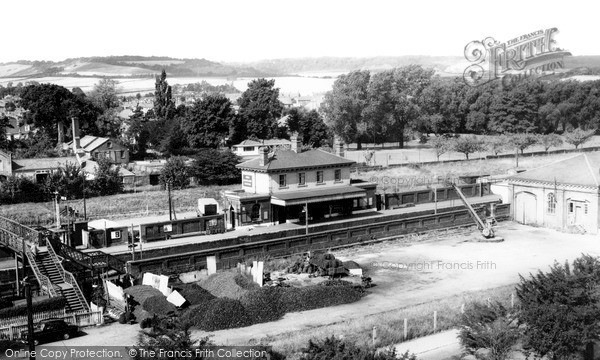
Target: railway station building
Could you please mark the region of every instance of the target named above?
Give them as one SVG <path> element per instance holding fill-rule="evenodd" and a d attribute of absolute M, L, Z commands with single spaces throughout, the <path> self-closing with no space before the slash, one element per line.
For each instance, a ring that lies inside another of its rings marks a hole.
<path fill-rule="evenodd" d="M 512 203 L 511 208 L 513 219 L 521 223 L 541 226 L 552 228 L 597 234 L 600 223 L 600 153 L 583 153 L 573 157 L 508 177 L 508 198 Z"/>
<path fill-rule="evenodd" d="M 230 223 L 234 226 L 264 223 L 283 223 L 293 220 L 304 219 L 308 207 L 308 220 L 316 220 L 341 215 L 348 215 L 359 209 L 374 208 L 376 183 L 356 182 L 350 180 L 350 169 L 355 162 L 340 156 L 344 144 L 337 144 L 337 155 L 319 149 L 301 150 L 301 138 L 293 135 L 290 149 L 261 147 L 259 156 L 236 166 L 241 169 L 242 186 L 240 190 L 228 191 L 224 193 Z"/>

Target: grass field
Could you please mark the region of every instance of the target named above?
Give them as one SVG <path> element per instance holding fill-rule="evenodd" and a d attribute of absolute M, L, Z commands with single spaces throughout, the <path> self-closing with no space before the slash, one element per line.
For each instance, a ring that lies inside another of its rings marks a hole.
<path fill-rule="evenodd" d="M 373 347 L 373 327 L 377 325 L 377 336 L 375 344 L 377 348 L 389 346 L 407 340 L 428 335 L 434 333 L 433 326 L 433 313 L 437 310 L 437 325 L 436 332 L 450 329 L 456 327 L 460 318 L 462 305 L 475 301 L 483 302 L 488 301 L 498 301 L 507 307 L 511 305 L 511 295 L 514 291 L 514 284 L 475 292 L 466 292 L 462 294 L 382 313 L 329 325 L 281 334 L 261 339 L 261 343 L 269 343 L 275 350 L 288 355 L 296 353 L 308 345 L 309 340 L 318 340 L 334 335 L 343 334 L 343 338 L 348 342 L 363 347 Z M 407 319 L 408 329 L 408 336 L 405 340 L 403 336 L 404 319 Z"/>
<path fill-rule="evenodd" d="M 140 216 L 168 214 L 168 199 L 166 191 L 145 191 L 147 192 L 124 194 L 86 199 L 87 216 L 91 219 L 116 219 L 126 217 L 136 217 Z M 30 203 L 0 206 L 0 216 L 7 217 L 26 225 L 47 224 L 52 223 L 54 218 L 53 202 L 44 203 Z M 172 191 L 172 202 L 176 212 L 192 211 L 197 208 L 197 199 L 205 197 L 214 198 L 221 202 L 221 191 L 239 188 L 238 184 L 228 186 L 217 186 L 201 187 Z M 77 210 L 81 216 L 84 212 L 83 199 L 69 201 L 67 205 Z M 68 202 L 63 202 L 61 206 L 66 206 Z"/>

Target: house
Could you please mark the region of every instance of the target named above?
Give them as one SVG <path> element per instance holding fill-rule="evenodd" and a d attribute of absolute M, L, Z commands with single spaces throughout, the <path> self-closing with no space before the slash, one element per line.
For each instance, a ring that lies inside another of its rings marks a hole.
<path fill-rule="evenodd" d="M 94 159 L 96 160 L 102 157 L 109 158 L 113 163 L 124 164 L 129 163 L 129 152 L 128 148 L 118 143 L 115 139 L 87 135 L 80 139 L 77 136 L 74 141 L 77 148 L 82 150 L 84 158 Z M 69 141 L 66 145 L 69 149 L 73 149 L 73 141 Z M 79 146 L 77 146 L 77 142 L 79 142 Z"/>
<path fill-rule="evenodd" d="M 304 217 L 308 208 L 309 218 L 316 219 L 330 217 L 336 214 L 349 215 L 353 210 L 373 208 L 376 184 L 370 183 L 352 184 L 350 178 L 350 168 L 355 162 L 344 158 L 339 152 L 343 147 L 342 143 L 338 148 L 338 154 L 333 154 L 317 149 L 301 151 L 301 138 L 293 135 L 290 149 L 276 148 L 271 151 L 269 147 L 261 147 L 260 156 L 237 165 L 242 173 L 242 189 L 224 193 L 231 223 L 241 225 L 256 223 L 284 223 L 292 219 L 300 219 Z"/>
<path fill-rule="evenodd" d="M 583 232 L 581 231 L 597 234 L 600 223 L 600 153 L 583 153 L 574 157 L 514 175 L 507 178 L 508 192 L 508 200 L 512 203 L 511 210 L 514 219 L 520 223 Z"/>
<path fill-rule="evenodd" d="M 49 175 L 60 167 L 64 167 L 68 164 L 78 164 L 77 158 L 73 156 L 68 157 L 44 158 L 14 159 L 12 160 L 11 169 L 11 174 L 19 176 L 25 176 L 33 179 L 35 182 L 40 183 L 44 182 Z"/>
<path fill-rule="evenodd" d="M 245 140 L 237 145 L 233 145 L 233 152 L 237 155 L 244 158 L 255 157 L 259 156 L 259 148 L 265 147 L 272 151 L 276 148 L 291 148 L 291 141 L 284 139 L 276 139 L 260 140 Z"/>

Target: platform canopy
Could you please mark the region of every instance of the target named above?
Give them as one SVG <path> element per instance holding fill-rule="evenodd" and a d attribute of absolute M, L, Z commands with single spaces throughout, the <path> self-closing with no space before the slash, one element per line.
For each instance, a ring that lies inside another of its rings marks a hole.
<path fill-rule="evenodd" d="M 316 189 L 300 191 L 277 193 L 272 195 L 271 200 L 272 205 L 286 206 L 301 205 L 307 203 L 315 203 L 324 202 L 347 199 L 352 199 L 366 197 L 367 195 L 365 190 L 351 186 L 334 186 L 321 189 Z"/>

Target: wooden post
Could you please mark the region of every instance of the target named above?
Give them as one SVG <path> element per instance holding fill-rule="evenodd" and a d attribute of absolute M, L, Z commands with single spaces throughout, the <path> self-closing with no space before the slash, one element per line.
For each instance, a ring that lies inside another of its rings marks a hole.
<path fill-rule="evenodd" d="M 404 318 L 404 328 L 403 339 L 406 340 L 408 336 L 408 329 L 407 322 L 407 318 Z"/>
<path fill-rule="evenodd" d="M 465 310 L 465 306 L 464 302 L 461 306 L 461 313 L 464 314 Z"/>
<path fill-rule="evenodd" d="M 511 308 L 514 308 L 514 292 L 512 292 L 511 295 Z"/>
<path fill-rule="evenodd" d="M 433 318 L 433 331 L 435 332 L 437 328 L 437 311 L 434 311 Z"/>
<path fill-rule="evenodd" d="M 307 236 L 309 232 L 308 221 L 308 215 L 309 217 L 308 208 L 308 202 L 306 202 L 305 205 L 305 220 L 306 234 Z"/>
<path fill-rule="evenodd" d="M 377 326 L 373 326 L 373 330 L 372 337 L 373 345 L 375 345 L 377 336 Z"/>

